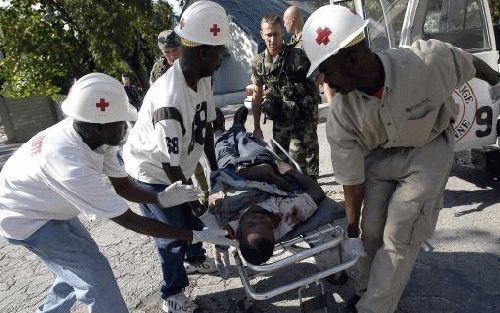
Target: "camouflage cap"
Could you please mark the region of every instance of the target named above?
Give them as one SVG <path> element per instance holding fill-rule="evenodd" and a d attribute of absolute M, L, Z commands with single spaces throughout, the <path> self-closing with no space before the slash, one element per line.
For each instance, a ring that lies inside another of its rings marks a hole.
<path fill-rule="evenodd" d="M 158 45 L 160 49 L 160 50 L 168 48 L 172 48 L 179 47 L 181 44 L 181 38 L 172 30 L 166 30 L 161 32 L 158 36 Z"/>

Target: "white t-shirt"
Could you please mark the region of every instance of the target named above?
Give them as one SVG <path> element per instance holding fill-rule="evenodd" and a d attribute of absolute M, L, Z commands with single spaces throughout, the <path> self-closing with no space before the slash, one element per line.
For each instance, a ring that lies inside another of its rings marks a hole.
<path fill-rule="evenodd" d="M 155 81 L 146 94 L 136 122 L 129 134 L 124 150 L 125 168 L 129 175 L 143 182 L 169 185 L 171 183 L 162 167 L 162 163 L 168 163 L 171 167 L 180 166 L 185 177 L 189 178 L 194 173 L 196 166 L 202 155 L 203 151 L 207 124 L 215 119 L 215 110 L 210 77 L 201 78 L 198 82 L 196 92 L 187 85 L 178 59 L 167 72 Z"/>
<path fill-rule="evenodd" d="M 126 177 L 127 175 L 117 158 L 118 147 L 103 146 L 93 151 L 73 128 L 73 120 L 68 118 L 39 133 L 20 147 L 6 163 L 0 173 L 0 235 L 4 237 L 22 240 L 28 237 L 50 220 L 63 220 L 72 219 L 82 213 L 90 220 L 102 218 L 112 218 L 123 214 L 128 208 L 127 203 L 114 192 L 107 187 L 102 180 L 102 174 L 112 177 Z"/>

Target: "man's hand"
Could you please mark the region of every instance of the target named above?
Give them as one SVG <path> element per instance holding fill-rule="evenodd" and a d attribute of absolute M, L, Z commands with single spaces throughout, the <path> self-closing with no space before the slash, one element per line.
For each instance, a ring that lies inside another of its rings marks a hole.
<path fill-rule="evenodd" d="M 181 181 L 176 181 L 161 192 L 157 196 L 157 200 L 160 206 L 166 208 L 175 206 L 186 202 L 197 201 L 201 192 L 198 188 L 196 188 L 192 185 L 183 185 Z"/>
<path fill-rule="evenodd" d="M 500 100 L 500 82 L 496 83 L 498 84 L 489 87 L 490 96 L 493 101 L 494 102 L 498 102 L 496 101 Z"/>
<path fill-rule="evenodd" d="M 259 129 L 255 129 L 253 133 L 254 137 L 255 137 L 260 140 L 263 140 L 264 138 L 263 134 L 262 129 L 258 128 Z"/>
<path fill-rule="evenodd" d="M 213 229 L 205 228 L 200 231 L 193 231 L 193 239 L 192 243 L 202 242 L 206 242 L 211 243 L 216 245 L 227 246 L 233 246 L 238 247 L 239 245 L 237 241 L 226 238 L 227 234 L 227 230 Z"/>
<path fill-rule="evenodd" d="M 293 167 L 289 164 L 285 162 L 281 161 L 277 161 L 279 162 L 276 162 L 277 168 L 280 174 L 284 175 L 289 171 L 293 169 Z"/>

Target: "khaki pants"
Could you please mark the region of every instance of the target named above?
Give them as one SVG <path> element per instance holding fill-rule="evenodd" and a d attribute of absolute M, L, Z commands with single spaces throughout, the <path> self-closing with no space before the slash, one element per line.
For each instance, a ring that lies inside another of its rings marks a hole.
<path fill-rule="evenodd" d="M 433 235 L 440 210 L 443 206 L 443 194 L 453 160 L 453 147 L 454 141 L 451 128 L 431 142 L 420 148 L 398 148 L 373 150 L 365 159 L 366 176 L 364 201 L 361 218 L 362 239 L 367 256 L 360 260 L 354 273 L 355 283 L 358 294 L 362 296 L 356 307 L 359 313 L 393 313 L 396 309 L 402 293 L 408 281 L 422 242 Z"/>

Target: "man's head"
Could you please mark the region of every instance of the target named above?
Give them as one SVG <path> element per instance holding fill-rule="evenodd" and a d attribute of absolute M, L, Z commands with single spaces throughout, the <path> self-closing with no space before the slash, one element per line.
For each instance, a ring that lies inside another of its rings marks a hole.
<path fill-rule="evenodd" d="M 274 249 L 275 241 L 273 232 L 275 228 L 272 218 L 272 214 L 259 206 L 253 205 L 241 216 L 239 223 L 239 227 L 237 231 L 237 237 L 242 254 L 246 261 L 252 264 L 257 265 L 267 262 L 271 258 Z"/>
<path fill-rule="evenodd" d="M 282 22 L 280 17 L 276 15 L 272 14 L 267 14 L 262 18 L 261 23 L 261 36 L 265 43 L 266 47 L 269 52 L 273 57 L 277 55 L 281 52 L 283 46 L 282 27 Z"/>
<path fill-rule="evenodd" d="M 94 73 L 83 76 L 72 87 L 68 96 L 63 102 L 61 107 L 64 114 L 70 117 L 74 120 L 75 127 L 85 132 L 92 141 L 102 144 L 117 145 L 122 141 L 127 129 L 126 121 L 135 121 L 137 118 L 137 112 L 135 108 L 129 104 L 127 95 L 122 85 L 119 81 L 103 73 Z"/>
<path fill-rule="evenodd" d="M 184 12 L 179 23 L 175 28 L 175 32 L 181 37 L 182 47 L 182 59 L 185 60 L 184 65 L 196 71 L 199 77 L 211 76 L 220 65 L 225 50 L 225 46 L 229 41 L 229 20 L 224 8 L 215 2 L 204 0 L 193 2 Z"/>
<path fill-rule="evenodd" d="M 287 32 L 293 34 L 297 34 L 301 32 L 304 24 L 302 14 L 300 10 L 297 6 L 291 6 L 284 12 L 283 19 L 283 23 L 285 28 Z"/>
<path fill-rule="evenodd" d="M 324 80 L 329 86 L 331 88 L 344 95 L 356 89 L 364 77 L 373 74 L 367 72 L 368 67 L 366 63 L 370 61 L 371 52 L 365 39 L 351 47 L 340 49 L 338 53 L 329 57 L 318 65 L 318 71 L 324 75 Z"/>
<path fill-rule="evenodd" d="M 219 46 L 199 45 L 201 46 L 188 47 L 182 46 L 182 58 L 189 64 L 191 68 L 196 68 L 198 73 L 199 77 L 208 77 L 213 75 L 215 71 L 219 68 L 222 62 L 223 57 L 225 50 L 225 46 Z"/>
<path fill-rule="evenodd" d="M 167 60 L 170 65 L 172 65 L 176 59 L 180 58 L 181 54 L 181 38 L 172 30 L 166 30 L 161 32 L 158 36 L 158 45 L 163 55 Z"/>
<path fill-rule="evenodd" d="M 123 85 L 126 86 L 130 86 L 130 78 L 128 74 L 126 73 L 122 73 L 121 77 Z"/>
<path fill-rule="evenodd" d="M 303 33 L 303 47 L 311 63 L 309 71 L 307 75 L 311 75 L 315 69 L 319 67 L 319 71 L 325 74 L 325 81 L 338 92 L 345 94 L 357 88 L 361 76 L 365 77 L 369 74 L 366 69 L 367 60 L 371 60 L 371 55 L 364 38 L 364 30 L 369 23 L 355 12 L 345 7 L 336 5 L 325 5 L 314 12 L 308 19 L 304 26 Z"/>

